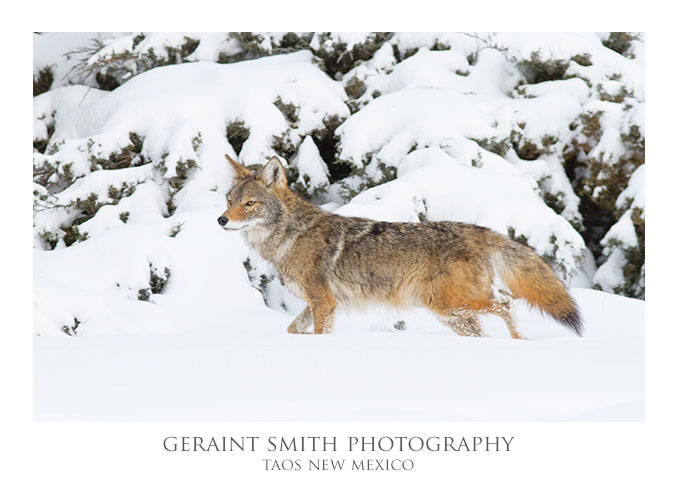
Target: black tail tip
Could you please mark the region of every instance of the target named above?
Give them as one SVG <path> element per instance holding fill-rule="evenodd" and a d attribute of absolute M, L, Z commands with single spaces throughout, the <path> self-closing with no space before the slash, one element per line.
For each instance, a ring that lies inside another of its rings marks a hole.
<path fill-rule="evenodd" d="M 581 338 L 583 334 L 583 323 L 581 315 L 577 307 L 574 307 L 573 310 L 569 311 L 558 317 L 558 320 L 564 325 L 572 330 Z"/>

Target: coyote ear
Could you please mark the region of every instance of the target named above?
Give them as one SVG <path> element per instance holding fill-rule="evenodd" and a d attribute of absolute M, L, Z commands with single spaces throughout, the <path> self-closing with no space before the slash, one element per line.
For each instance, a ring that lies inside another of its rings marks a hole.
<path fill-rule="evenodd" d="M 227 161 L 229 162 L 235 174 L 235 179 L 239 179 L 247 176 L 252 175 L 251 171 L 231 158 L 227 153 L 225 156 Z"/>
<path fill-rule="evenodd" d="M 257 175 L 259 180 L 269 187 L 275 186 L 276 187 L 287 187 L 287 181 L 284 168 L 281 162 L 277 156 L 273 156 Z"/>

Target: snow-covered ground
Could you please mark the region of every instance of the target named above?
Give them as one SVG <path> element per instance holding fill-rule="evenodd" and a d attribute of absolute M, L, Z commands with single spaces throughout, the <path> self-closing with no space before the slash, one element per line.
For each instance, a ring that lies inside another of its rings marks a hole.
<path fill-rule="evenodd" d="M 511 340 L 498 319 L 485 320 L 492 338 L 460 338 L 433 320 L 421 316 L 402 332 L 385 326 L 386 317 L 380 316 L 380 328 L 362 316 L 340 314 L 334 335 L 286 335 L 287 316 L 279 314 L 262 323 L 254 314 L 242 312 L 231 326 L 224 315 L 221 329 L 206 329 L 198 316 L 187 324 L 195 329 L 179 335 L 111 335 L 68 339 L 35 337 L 35 362 L 34 413 L 37 420 L 213 420 L 487 420 L 644 420 L 644 375 L 643 302 L 590 290 L 578 289 L 573 292 L 585 316 L 587 337 L 578 338 L 526 308 L 519 309 L 521 327 L 530 340 Z"/>
<path fill-rule="evenodd" d="M 84 44 L 88 34 L 35 41 L 35 69 L 57 62 L 53 88 L 34 98 L 34 140 L 50 142 L 33 156 L 36 170 L 34 225 L 34 300 L 35 418 L 42 420 L 642 420 L 644 407 L 644 302 L 590 289 L 593 283 L 610 290 L 623 283 L 627 255 L 639 245 L 634 221 L 644 207 L 644 167 L 637 168 L 614 204 L 622 216 L 602 241 L 608 258 L 599 268 L 580 233 L 579 202 L 561 160 L 582 129 L 571 129 L 584 113 L 599 111 L 604 134 L 590 150 L 611 164 L 624 153 L 629 126 L 643 134 L 643 42 L 634 41 L 632 60 L 604 47 L 596 34 L 500 35 L 484 40 L 461 34 L 398 34 L 339 80 L 326 75 L 308 50 L 225 64 L 214 62 L 220 48 L 231 54 L 238 51 L 215 34 L 193 35 L 202 41 L 185 64 L 156 67 L 133 77 L 111 92 L 100 90 L 88 78 L 66 79 L 82 54 L 62 62 L 61 54 Z M 572 289 L 586 324 L 582 339 L 519 303 L 517 325 L 528 341 L 511 340 L 499 318 L 482 318 L 490 338 L 460 338 L 422 309 L 397 312 L 381 309 L 339 313 L 333 336 L 289 336 L 285 328 L 305 305 L 282 286 L 273 269 L 232 233 L 223 232 L 216 222 L 233 178 L 223 154 L 236 155 L 229 129 L 247 126 L 238 160 L 258 165 L 282 147 L 296 150 L 286 163 L 299 176 L 296 185 L 329 211 L 390 221 L 453 220 L 479 224 L 523 240 L 543 254 Z M 183 35 L 156 34 L 144 37 L 114 34 L 98 38 L 106 45 L 89 63 L 133 49 L 135 56 L 185 41 Z M 514 59 L 528 59 L 535 48 L 546 61 L 570 60 L 564 79 L 529 83 L 516 67 Z M 336 157 L 353 165 L 354 175 L 333 182 L 317 141 L 331 119 L 338 120 Z M 365 83 L 365 92 L 352 100 L 345 89 L 351 79 Z M 527 141 L 540 154 L 533 161 L 519 158 Z M 341 38 L 349 44 L 366 38 L 356 33 Z M 416 52 L 402 61 L 394 53 L 416 48 Z M 625 104 L 607 100 L 620 92 Z"/>

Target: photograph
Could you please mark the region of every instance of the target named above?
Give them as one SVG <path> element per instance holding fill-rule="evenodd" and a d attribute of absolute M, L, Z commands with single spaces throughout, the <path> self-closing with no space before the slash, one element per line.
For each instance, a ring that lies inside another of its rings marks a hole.
<path fill-rule="evenodd" d="M 35 422 L 400 422 L 645 422 L 645 33 L 632 32 L 33 32 L 32 417 Z"/>

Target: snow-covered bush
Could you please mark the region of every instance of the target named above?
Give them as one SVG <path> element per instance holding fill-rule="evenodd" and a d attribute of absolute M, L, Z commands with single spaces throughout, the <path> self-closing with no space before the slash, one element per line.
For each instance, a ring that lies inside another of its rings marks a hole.
<path fill-rule="evenodd" d="M 645 166 L 641 165 L 632 175 L 626 187 L 616 199 L 614 214 L 618 218 L 601 241 L 605 260 L 595 275 L 595 285 L 604 290 L 644 299 L 645 291 L 645 217 L 644 194 L 644 177 Z"/>
<path fill-rule="evenodd" d="M 214 296 L 213 284 L 196 297 L 186 285 L 199 286 L 191 277 L 204 254 L 220 255 L 201 277 L 232 290 L 233 306 L 252 301 L 246 289 L 257 288 L 270 308 L 292 312 L 300 305 L 282 286 L 274 273 L 233 235 L 224 235 L 213 222 L 223 209 L 232 174 L 223 157 L 227 153 L 254 169 L 275 153 L 285 160 L 292 189 L 337 213 L 400 221 L 457 220 L 483 225 L 532 245 L 569 283 L 644 298 L 644 95 L 643 38 L 642 34 L 283 33 L 206 33 L 36 34 L 34 65 L 34 242 L 40 282 L 40 330 L 53 325 L 73 335 L 98 325 L 96 307 L 55 299 L 67 265 L 83 265 L 100 255 L 96 290 L 162 311 L 176 305 L 210 308 L 203 296 Z M 89 293 L 85 270 L 80 283 L 67 281 Z M 138 245 L 131 258 L 124 258 L 133 244 Z"/>
<path fill-rule="evenodd" d="M 193 53 L 200 41 L 183 34 L 151 34 L 147 37 L 144 33 L 136 33 L 104 40 L 99 38 L 93 38 L 89 45 L 77 50 L 72 54 L 78 54 L 83 58 L 74 67 L 69 75 L 78 79 L 84 84 L 95 82 L 98 87 L 105 90 L 113 90 L 134 76 L 159 66 L 182 63 Z"/>

